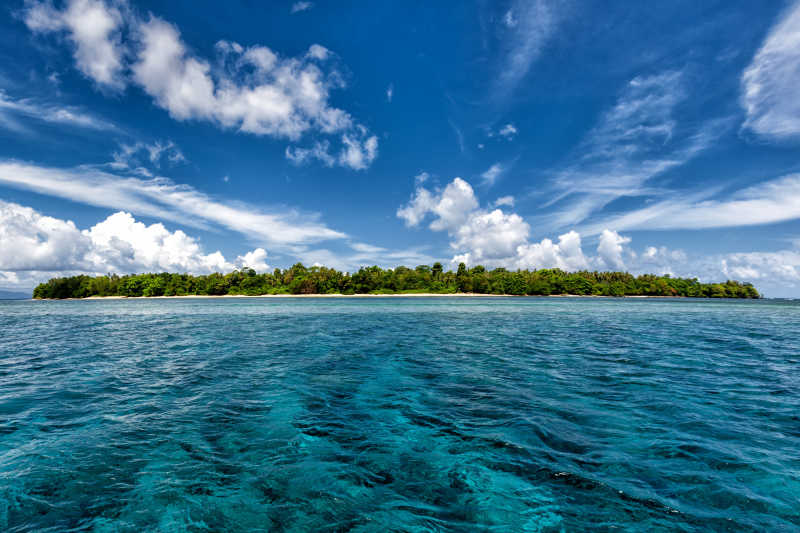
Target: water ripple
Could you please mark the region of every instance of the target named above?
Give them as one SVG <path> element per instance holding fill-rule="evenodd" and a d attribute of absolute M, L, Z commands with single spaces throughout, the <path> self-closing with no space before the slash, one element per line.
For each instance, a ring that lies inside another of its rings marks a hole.
<path fill-rule="evenodd" d="M 574 530 L 721 531 L 800 530 L 800 305 L 783 302 L 735 302 L 668 300 L 398 298 L 393 299 L 167 300 L 0 303 L 0 531 L 570 531 Z"/>

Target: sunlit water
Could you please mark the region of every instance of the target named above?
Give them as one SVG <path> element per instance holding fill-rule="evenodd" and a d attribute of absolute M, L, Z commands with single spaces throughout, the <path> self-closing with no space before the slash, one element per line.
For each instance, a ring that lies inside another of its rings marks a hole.
<path fill-rule="evenodd" d="M 523 298 L 399 298 L 390 299 L 298 299 L 0 302 L 0 530 L 5 531 L 575 531 L 800 530 L 800 304 L 785 302 Z"/>

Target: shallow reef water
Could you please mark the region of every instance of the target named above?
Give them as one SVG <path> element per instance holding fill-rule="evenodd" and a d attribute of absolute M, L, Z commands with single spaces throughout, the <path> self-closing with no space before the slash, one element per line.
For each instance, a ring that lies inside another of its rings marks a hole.
<path fill-rule="evenodd" d="M 800 531 L 800 306 L 797 302 L 658 299 L 463 298 L 211 299 L 0 302 L 0 531 L 43 531 Z"/>

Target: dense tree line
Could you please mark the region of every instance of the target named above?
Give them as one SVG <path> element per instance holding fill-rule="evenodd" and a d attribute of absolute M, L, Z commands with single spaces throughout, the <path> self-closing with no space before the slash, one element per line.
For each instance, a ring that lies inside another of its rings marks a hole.
<path fill-rule="evenodd" d="M 350 274 L 324 267 L 306 267 L 299 262 L 287 270 L 276 269 L 271 273 L 258 274 L 251 268 L 224 274 L 217 273 L 199 276 L 169 273 L 151 273 L 120 276 L 115 274 L 95 277 L 83 275 L 52 279 L 36 287 L 33 294 L 34 298 L 83 298 L 93 296 L 121 296 L 132 297 L 147 296 L 305 294 L 329 294 L 468 293 L 522 295 L 668 296 L 726 298 L 759 298 L 759 293 L 751 284 L 732 281 L 721 283 L 701 283 L 696 279 L 674 278 L 669 276 L 643 275 L 637 276 L 621 272 L 582 271 L 569 273 L 558 269 L 524 270 L 510 271 L 503 268 L 488 270 L 479 265 L 468 270 L 462 262 L 456 271 L 446 271 L 438 261 L 433 266 L 421 265 L 415 268 L 399 267 L 387 270 L 376 266 L 362 268 L 357 272 Z"/>

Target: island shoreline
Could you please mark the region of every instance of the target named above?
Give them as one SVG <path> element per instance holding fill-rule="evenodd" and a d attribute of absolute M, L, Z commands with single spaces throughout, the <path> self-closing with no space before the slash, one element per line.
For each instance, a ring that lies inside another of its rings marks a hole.
<path fill-rule="evenodd" d="M 249 299 L 272 298 L 282 299 L 289 298 L 399 298 L 407 297 L 416 298 L 454 297 L 459 298 L 469 297 L 480 298 L 491 297 L 514 298 L 567 298 L 636 299 L 707 299 L 716 300 L 737 299 L 739 298 L 717 298 L 674 296 L 646 295 L 628 295 L 622 296 L 565 294 L 549 295 L 525 295 L 474 293 L 434 293 L 378 294 L 361 293 L 357 294 L 276 294 L 254 295 L 190 295 L 156 296 L 91 296 L 83 298 L 30 298 L 34 301 L 75 301 L 98 300 L 141 300 L 186 299 Z"/>

